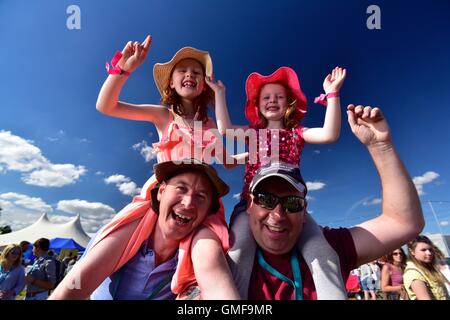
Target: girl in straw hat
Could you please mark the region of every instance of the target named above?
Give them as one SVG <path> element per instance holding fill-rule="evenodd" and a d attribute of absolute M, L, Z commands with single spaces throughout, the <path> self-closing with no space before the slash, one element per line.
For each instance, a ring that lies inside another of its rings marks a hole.
<path fill-rule="evenodd" d="M 222 143 L 207 130 L 216 128 L 214 121 L 207 117 L 207 107 L 214 97 L 214 92 L 205 84 L 205 75 L 212 75 L 212 61 L 208 52 L 189 47 L 181 48 L 169 62 L 155 64 L 153 72 L 155 81 L 162 98 L 162 105 L 136 105 L 118 101 L 121 90 L 127 79 L 146 59 L 152 38 L 148 35 L 143 43 L 128 42 L 122 52 L 117 52 L 107 69 L 110 74 L 100 91 L 96 108 L 101 112 L 110 116 L 133 120 L 148 121 L 155 125 L 160 139 L 158 143 L 152 144 L 159 162 L 196 158 L 207 162 L 208 151 L 214 150 L 216 158 L 223 156 L 224 149 Z M 154 224 L 151 216 L 156 214 L 151 207 L 151 192 L 157 182 L 154 174 L 143 187 L 140 195 L 134 197 L 133 202 L 124 208 L 104 227 L 93 241 L 90 250 L 96 247 L 96 252 L 108 252 L 111 261 L 117 261 L 110 269 L 88 253 L 80 264 L 84 264 L 85 270 L 90 270 L 88 280 L 84 280 L 84 287 L 91 288 L 89 294 L 106 278 L 118 270 L 134 257 L 151 234 Z M 197 283 L 194 271 L 198 266 L 206 267 L 221 264 L 221 269 L 229 273 L 224 254 L 229 250 L 227 225 L 224 216 L 223 206 L 220 202 L 220 209 L 214 214 L 208 215 L 201 228 L 202 237 L 216 241 L 206 241 L 201 245 L 203 261 L 191 261 L 196 249 L 202 241 L 199 237 L 200 230 L 181 241 L 178 256 L 176 272 L 172 279 L 171 286 L 173 294 L 180 294 L 190 286 Z M 240 298 L 229 274 L 229 282 L 217 287 L 217 279 L 212 279 L 202 276 L 202 283 L 198 283 L 202 291 L 202 297 L 212 299 L 235 299 Z M 109 240 L 119 236 L 125 245 L 123 251 L 111 246 Z M 219 251 L 223 254 L 219 260 L 206 257 L 208 253 Z M 57 293 L 53 298 L 59 299 L 69 297 L 69 293 Z"/>
<path fill-rule="evenodd" d="M 346 76 L 346 70 L 338 67 L 325 77 L 323 86 L 326 93 L 317 98 L 314 102 L 327 105 L 324 126 L 320 128 L 305 128 L 300 125 L 300 121 L 306 112 L 306 98 L 300 87 L 297 75 L 293 69 L 286 67 L 281 67 L 268 77 L 255 72 L 250 74 L 246 82 L 246 89 L 247 99 L 245 113 L 247 118 L 250 122 L 250 126 L 236 126 L 231 123 L 226 106 L 225 98 L 217 99 L 216 108 L 216 116 L 220 133 L 224 134 L 226 129 L 252 129 L 256 131 L 257 152 L 252 152 L 249 144 L 250 160 L 246 165 L 243 190 L 241 194 L 241 201 L 235 208 L 232 217 L 232 237 L 236 240 L 229 254 L 237 268 L 233 271 L 241 297 L 247 297 L 251 271 L 253 267 L 254 254 L 247 254 L 256 250 L 256 243 L 252 237 L 244 236 L 251 233 L 248 223 L 248 216 L 241 213 L 246 211 L 248 192 L 249 185 L 257 169 L 271 161 L 281 161 L 293 164 L 299 165 L 301 153 L 305 142 L 319 144 L 332 143 L 338 138 L 340 131 L 340 108 L 339 91 Z M 335 251 L 331 248 L 314 220 L 308 215 L 307 222 L 302 233 L 298 246 L 312 273 L 316 289 L 318 299 L 345 299 L 347 295 L 340 271 L 339 259 Z M 223 93 L 225 89 L 223 83 L 206 77 L 207 84 L 218 94 Z M 276 155 L 274 160 L 271 155 Z"/>

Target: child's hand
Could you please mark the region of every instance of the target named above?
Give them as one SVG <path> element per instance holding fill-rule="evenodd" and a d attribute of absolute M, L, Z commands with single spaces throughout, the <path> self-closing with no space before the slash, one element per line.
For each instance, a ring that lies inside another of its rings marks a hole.
<path fill-rule="evenodd" d="M 225 87 L 224 85 L 220 80 L 216 81 L 215 80 L 213 77 L 206 76 L 205 79 L 205 81 L 207 84 L 215 93 L 216 94 L 224 93 L 225 91 Z"/>
<path fill-rule="evenodd" d="M 340 68 L 341 67 L 337 67 L 333 69 L 332 73 L 327 75 L 323 83 L 323 87 L 326 94 L 330 93 L 331 92 L 338 92 L 340 89 L 345 79 L 346 75 L 346 69 Z"/>
<path fill-rule="evenodd" d="M 152 38 L 149 34 L 141 45 L 138 41 L 134 41 L 136 42 L 129 41 L 126 45 L 122 51 L 122 57 L 117 63 L 120 68 L 131 73 L 137 69 L 145 60 L 147 56 L 152 39 Z"/>

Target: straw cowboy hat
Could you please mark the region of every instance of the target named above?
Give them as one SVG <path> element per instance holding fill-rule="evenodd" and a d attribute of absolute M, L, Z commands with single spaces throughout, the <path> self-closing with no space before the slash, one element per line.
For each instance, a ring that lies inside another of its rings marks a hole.
<path fill-rule="evenodd" d="M 205 70 L 205 76 L 212 76 L 213 70 L 212 60 L 210 56 L 209 52 L 196 49 L 192 47 L 183 47 L 175 54 L 171 60 L 165 63 L 158 63 L 154 65 L 153 72 L 155 82 L 158 89 L 161 95 L 163 94 L 164 86 L 166 86 L 171 76 L 173 69 L 177 63 L 184 59 L 192 59 L 196 60 L 202 64 Z"/>
<path fill-rule="evenodd" d="M 294 95 L 296 100 L 296 105 L 297 113 L 300 115 L 299 122 L 306 112 L 306 104 L 307 100 L 302 90 L 301 89 L 298 77 L 296 73 L 292 68 L 286 67 L 281 67 L 270 75 L 264 76 L 256 72 L 251 73 L 246 80 L 246 91 L 247 97 L 245 113 L 246 117 L 252 125 L 256 125 L 259 121 L 258 97 L 262 87 L 267 84 L 272 83 L 281 83 L 290 89 Z"/>

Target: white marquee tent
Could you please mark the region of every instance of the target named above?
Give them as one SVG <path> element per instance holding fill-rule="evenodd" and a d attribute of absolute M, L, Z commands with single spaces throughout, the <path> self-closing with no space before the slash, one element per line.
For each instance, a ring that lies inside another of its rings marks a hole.
<path fill-rule="evenodd" d="M 40 238 L 46 238 L 50 239 L 57 238 L 70 238 L 85 248 L 90 240 L 90 238 L 82 228 L 79 214 L 73 219 L 65 223 L 54 223 L 49 220 L 45 212 L 35 223 L 23 229 L 6 234 L 0 235 L 0 247 L 13 243 L 17 244 L 24 240 L 29 241 L 31 244 Z"/>

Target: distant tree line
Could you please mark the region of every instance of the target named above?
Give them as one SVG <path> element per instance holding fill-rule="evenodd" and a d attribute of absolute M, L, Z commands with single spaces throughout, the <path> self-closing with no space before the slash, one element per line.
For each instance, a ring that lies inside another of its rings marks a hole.
<path fill-rule="evenodd" d="M 4 225 L 6 226 L 0 226 L 0 234 L 2 234 L 11 233 L 12 231 L 10 226 L 8 225 Z M 1 213 L 2 209 L 0 206 L 0 215 L 1 217 Z"/>

